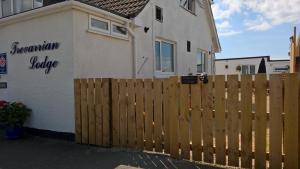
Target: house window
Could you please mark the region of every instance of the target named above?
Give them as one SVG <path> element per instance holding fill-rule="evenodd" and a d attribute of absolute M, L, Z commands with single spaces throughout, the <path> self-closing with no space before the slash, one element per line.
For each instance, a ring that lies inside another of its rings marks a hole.
<path fill-rule="evenodd" d="M 159 22 L 163 22 L 163 12 L 162 8 L 161 8 L 157 6 L 156 7 L 156 20 L 161 21 Z"/>
<path fill-rule="evenodd" d="M 174 73 L 174 44 L 163 41 L 156 41 L 155 44 L 155 52 L 156 70 L 157 72 L 170 73 Z"/>
<path fill-rule="evenodd" d="M 112 32 L 114 34 L 123 36 L 127 36 L 128 32 L 126 27 L 114 24 L 112 24 L 112 29 L 113 27 Z"/>
<path fill-rule="evenodd" d="M 43 5 L 43 0 L 0 0 L 0 4 L 1 8 L 0 13 L 1 11 L 0 16 L 4 16 L 3 17 L 22 12 L 30 10 L 34 8 L 42 7 Z"/>
<path fill-rule="evenodd" d="M 13 10 L 12 6 L 13 8 L 12 0 L 1 0 L 2 15 L 3 17 L 7 16 L 12 15 L 13 11 Z"/>
<path fill-rule="evenodd" d="M 34 8 L 38 8 L 43 6 L 43 0 L 34 0 Z"/>
<path fill-rule="evenodd" d="M 189 41 L 187 41 L 187 52 L 191 52 L 191 42 Z"/>
<path fill-rule="evenodd" d="M 207 52 L 206 52 L 202 50 L 198 49 L 197 56 L 197 73 L 202 73 L 207 72 Z"/>
<path fill-rule="evenodd" d="M 180 0 L 180 5 L 187 10 L 193 13 L 195 13 L 195 0 Z"/>
<path fill-rule="evenodd" d="M 109 21 L 104 19 L 91 16 L 90 17 L 90 29 L 106 33 L 109 33 L 110 31 L 110 25 Z"/>
<path fill-rule="evenodd" d="M 254 75 L 255 73 L 255 65 L 242 65 L 241 69 L 242 67 L 242 74 L 244 75 L 248 75 L 249 74 Z"/>

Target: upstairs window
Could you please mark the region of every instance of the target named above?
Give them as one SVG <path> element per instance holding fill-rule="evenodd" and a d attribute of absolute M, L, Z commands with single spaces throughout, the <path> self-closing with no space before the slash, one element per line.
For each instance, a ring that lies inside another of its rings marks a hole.
<path fill-rule="evenodd" d="M 12 9 L 13 5 L 12 0 L 1 0 L 1 8 L 2 14 L 0 14 L 4 17 L 7 16 L 12 15 L 13 11 L 13 7 Z"/>
<path fill-rule="evenodd" d="M 187 10 L 193 13 L 195 13 L 195 0 L 180 0 L 180 5 Z"/>
<path fill-rule="evenodd" d="M 103 33 L 109 34 L 110 32 L 110 21 L 100 18 L 92 16 L 90 16 L 90 22 L 89 26 L 91 30 L 99 31 Z"/>
<path fill-rule="evenodd" d="M 161 8 L 157 6 L 156 7 L 156 20 L 162 22 L 163 22 L 163 12 L 162 8 Z"/>
<path fill-rule="evenodd" d="M 19 13 L 30 10 L 34 8 L 42 7 L 43 5 L 43 0 L 0 0 L 0 4 L 1 8 L 0 12 L 0 16 L 4 17 L 7 16 Z"/>

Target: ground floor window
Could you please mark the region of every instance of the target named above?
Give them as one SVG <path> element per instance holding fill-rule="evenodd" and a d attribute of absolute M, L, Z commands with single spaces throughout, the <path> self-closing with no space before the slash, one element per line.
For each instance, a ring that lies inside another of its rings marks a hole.
<path fill-rule="evenodd" d="M 245 75 L 249 74 L 254 75 L 255 73 L 255 65 L 242 65 L 241 69 L 242 67 L 242 74 Z"/>
<path fill-rule="evenodd" d="M 175 70 L 174 65 L 174 44 L 164 41 L 158 40 L 155 43 L 155 63 L 156 71 L 159 72 L 170 73 L 174 73 Z"/>
<path fill-rule="evenodd" d="M 200 49 L 198 49 L 197 54 L 197 73 L 202 73 L 207 72 L 207 66 L 208 56 L 207 52 Z"/>

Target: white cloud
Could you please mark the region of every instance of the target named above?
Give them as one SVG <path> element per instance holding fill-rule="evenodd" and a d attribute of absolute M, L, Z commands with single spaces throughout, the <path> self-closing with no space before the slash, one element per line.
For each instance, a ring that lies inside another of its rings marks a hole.
<path fill-rule="evenodd" d="M 228 29 L 232 27 L 230 23 L 228 22 L 230 21 L 225 21 L 221 23 L 218 23 L 216 24 L 217 28 L 221 30 L 224 29 Z"/>
<path fill-rule="evenodd" d="M 244 25 L 246 26 L 248 30 L 261 31 L 267 30 L 271 28 L 272 26 L 271 24 L 264 19 L 262 18 L 264 17 L 259 17 L 255 20 L 246 20 L 244 21 Z"/>
<path fill-rule="evenodd" d="M 217 0 L 214 6 L 213 5 L 213 10 L 216 20 L 227 20 L 231 17 L 236 14 L 241 14 L 245 17 L 244 24 L 248 30 L 262 31 L 267 30 L 275 26 L 280 25 L 286 23 L 300 23 L 300 0 Z M 244 14 L 247 13 L 247 15 Z"/>
<path fill-rule="evenodd" d="M 242 31 L 238 31 L 230 30 L 228 31 L 220 32 L 219 35 L 221 37 L 227 37 L 237 35 L 242 33 Z"/>

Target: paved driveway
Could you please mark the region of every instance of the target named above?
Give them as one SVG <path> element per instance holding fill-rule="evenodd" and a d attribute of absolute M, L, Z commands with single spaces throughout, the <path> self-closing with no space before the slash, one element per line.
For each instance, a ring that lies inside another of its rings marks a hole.
<path fill-rule="evenodd" d="M 201 165 L 184 161 L 180 161 L 174 160 L 167 156 L 154 154 L 150 154 L 138 152 L 127 152 L 114 149 L 107 149 L 76 144 L 71 142 L 38 137 L 30 137 L 16 141 L 7 141 L 3 139 L 0 139 L 0 169 L 103 169 L 126 168 L 143 168 L 156 169 L 167 168 L 176 169 L 174 168 L 183 169 L 215 169 L 215 167 Z"/>

